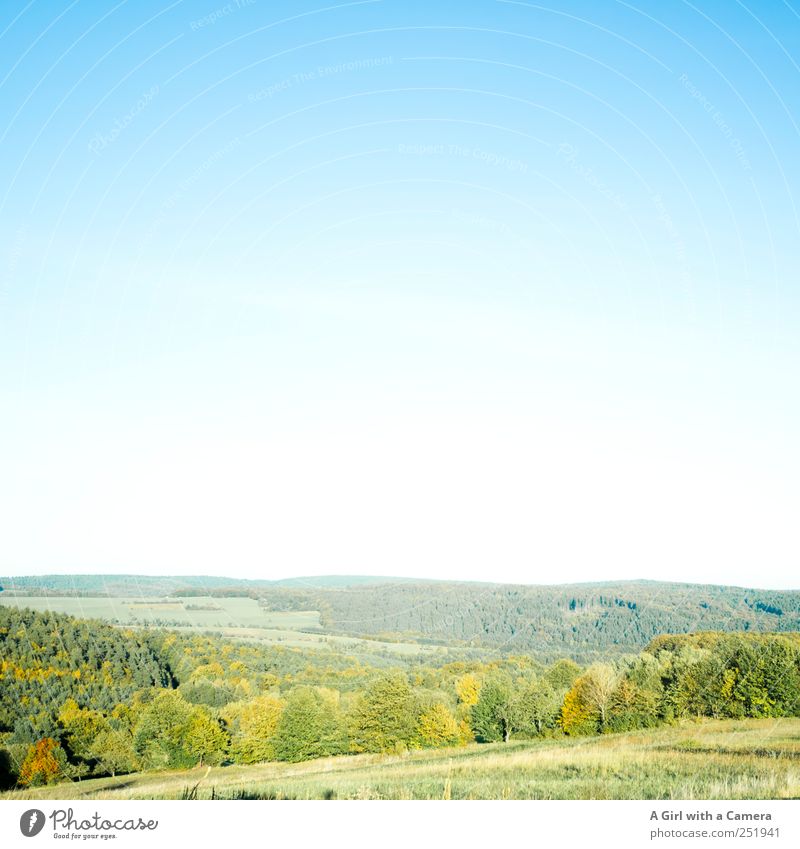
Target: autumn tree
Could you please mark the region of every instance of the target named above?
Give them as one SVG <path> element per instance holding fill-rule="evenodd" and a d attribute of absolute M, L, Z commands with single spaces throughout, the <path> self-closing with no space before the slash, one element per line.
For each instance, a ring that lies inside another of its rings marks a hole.
<path fill-rule="evenodd" d="M 579 678 L 566 694 L 560 711 L 559 722 L 563 732 L 571 736 L 580 736 L 596 733 L 598 726 L 598 718 L 596 710 L 589 703 L 583 689 L 583 680 Z"/>
<path fill-rule="evenodd" d="M 451 712 L 443 703 L 437 702 L 423 711 L 418 719 L 418 731 L 420 740 L 423 746 L 435 748 L 456 745 L 460 740 L 459 726 Z"/>
<path fill-rule="evenodd" d="M 458 703 L 470 708 L 477 703 L 480 691 L 480 683 L 477 677 L 473 673 L 468 673 L 458 678 L 455 684 L 455 687 Z"/>
<path fill-rule="evenodd" d="M 67 773 L 68 764 L 66 755 L 60 744 L 54 738 L 46 737 L 31 745 L 20 769 L 19 783 L 24 786 L 37 786 L 52 783 L 64 778 Z"/>

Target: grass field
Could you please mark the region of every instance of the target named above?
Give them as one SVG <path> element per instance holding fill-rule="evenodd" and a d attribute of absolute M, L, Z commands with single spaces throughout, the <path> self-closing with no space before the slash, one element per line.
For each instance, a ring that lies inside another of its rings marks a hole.
<path fill-rule="evenodd" d="M 417 751 L 401 756 L 365 755 L 324 759 L 294 765 L 274 763 L 134 775 L 92 780 L 27 791 L 0 794 L 5 799 L 153 799 L 196 798 L 343 799 L 800 799 L 800 719 L 712 721 L 634 733 L 573 740 L 568 739 L 469 746 L 457 749 Z"/>
<path fill-rule="evenodd" d="M 67 614 L 83 618 L 98 618 L 127 625 L 163 623 L 201 628 L 246 627 L 291 629 L 318 628 L 320 623 L 318 611 L 273 612 L 262 609 L 254 599 L 236 597 L 228 598 L 204 597 L 170 598 L 17 596 L 0 595 L 0 604 Z"/>

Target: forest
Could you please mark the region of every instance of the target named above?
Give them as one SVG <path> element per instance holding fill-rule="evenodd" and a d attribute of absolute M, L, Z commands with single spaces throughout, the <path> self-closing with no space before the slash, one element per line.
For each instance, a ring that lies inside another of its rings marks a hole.
<path fill-rule="evenodd" d="M 0 606 L 0 786 L 30 787 L 78 778 L 229 763 L 297 762 L 330 755 L 397 752 L 546 737 L 578 737 L 656 727 L 688 719 L 800 716 L 800 634 L 706 632 L 654 637 L 643 650 L 581 665 L 567 656 L 549 663 L 523 652 L 441 664 L 413 657 L 373 665 L 348 654 L 237 642 L 209 634 L 115 627 L 98 621 Z"/>
<path fill-rule="evenodd" d="M 210 577 L 92 576 L 47 576 L 0 579 L 5 596 L 42 595 L 184 597 L 246 597 L 257 600 L 265 611 L 319 611 L 321 632 L 385 640 L 403 640 L 465 648 L 494 649 L 508 654 L 529 653 L 552 661 L 564 656 L 587 662 L 606 658 L 611 653 L 637 652 L 659 634 L 704 631 L 759 632 L 790 632 L 800 630 L 800 592 L 648 581 L 626 581 L 568 585 L 525 585 L 407 580 L 389 578 L 333 576 L 275 581 L 249 581 Z"/>

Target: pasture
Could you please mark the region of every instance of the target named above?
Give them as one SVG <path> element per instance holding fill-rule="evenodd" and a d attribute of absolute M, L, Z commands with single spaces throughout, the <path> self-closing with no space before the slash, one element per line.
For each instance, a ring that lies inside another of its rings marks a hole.
<path fill-rule="evenodd" d="M 290 764 L 271 763 L 118 776 L 1 794 L 4 799 L 584 799 L 800 799 L 800 719 L 753 719 L 685 723 L 653 730 L 588 738 L 525 741 L 408 752 L 402 755 L 356 755 Z"/>

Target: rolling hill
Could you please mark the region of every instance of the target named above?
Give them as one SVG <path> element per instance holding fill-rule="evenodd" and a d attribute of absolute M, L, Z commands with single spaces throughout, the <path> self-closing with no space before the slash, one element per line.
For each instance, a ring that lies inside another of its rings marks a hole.
<path fill-rule="evenodd" d="M 246 580 L 216 577 L 95 576 L 44 576 L 0 579 L 4 595 L 102 596 L 245 596 L 256 600 L 265 611 L 319 611 L 322 633 L 495 649 L 508 653 L 539 652 L 546 655 L 590 657 L 594 653 L 641 650 L 657 634 L 702 631 L 800 631 L 800 591 L 760 590 L 726 586 L 640 581 L 545 586 L 423 581 L 378 577 L 329 576 L 270 581 Z"/>

